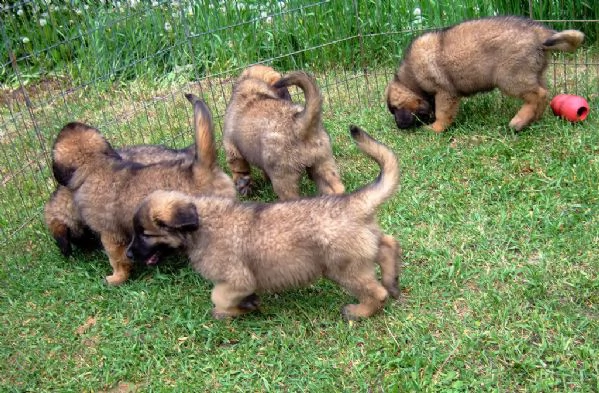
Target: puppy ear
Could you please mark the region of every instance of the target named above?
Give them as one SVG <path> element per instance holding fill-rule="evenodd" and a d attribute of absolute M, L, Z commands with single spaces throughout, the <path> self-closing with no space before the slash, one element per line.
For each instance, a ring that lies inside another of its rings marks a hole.
<path fill-rule="evenodd" d="M 155 217 L 156 224 L 160 227 L 166 227 L 167 229 L 171 229 L 182 232 L 191 232 L 199 229 L 200 222 L 196 207 L 192 202 L 178 202 L 173 204 L 168 212 L 160 217 Z"/>

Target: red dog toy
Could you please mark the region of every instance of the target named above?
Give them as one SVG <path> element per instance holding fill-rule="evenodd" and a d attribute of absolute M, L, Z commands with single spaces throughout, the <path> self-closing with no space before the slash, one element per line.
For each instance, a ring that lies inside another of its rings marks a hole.
<path fill-rule="evenodd" d="M 550 105 L 554 114 L 572 122 L 582 121 L 588 116 L 589 110 L 589 104 L 583 97 L 567 94 L 560 94 L 551 99 Z"/>

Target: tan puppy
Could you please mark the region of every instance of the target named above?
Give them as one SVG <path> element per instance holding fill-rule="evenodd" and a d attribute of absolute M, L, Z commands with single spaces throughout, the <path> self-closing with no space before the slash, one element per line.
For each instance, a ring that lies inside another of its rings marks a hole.
<path fill-rule="evenodd" d="M 230 178 L 217 166 L 211 115 L 205 104 L 190 93 L 187 97 L 194 104 L 195 155 L 193 160 L 163 161 L 148 165 L 144 165 L 122 159 L 97 130 L 84 124 L 78 123 L 67 124 L 58 135 L 53 148 L 53 173 L 58 182 L 73 192 L 74 202 L 82 219 L 92 231 L 99 234 L 103 246 L 109 258 L 114 273 L 105 279 L 109 284 L 117 285 L 125 281 L 129 276 L 133 263 L 125 256 L 125 249 L 133 234 L 132 219 L 135 208 L 144 197 L 157 189 L 178 190 L 193 194 L 208 194 L 233 198 L 235 194 L 234 186 Z M 157 262 L 153 259 L 149 264 Z"/>
<path fill-rule="evenodd" d="M 250 193 L 250 164 L 259 167 L 271 181 L 275 192 L 282 201 L 299 197 L 299 180 L 306 170 L 322 194 L 337 194 L 345 191 L 332 153 L 330 139 L 321 122 L 322 98 L 313 78 L 302 72 L 292 72 L 272 85 L 272 81 L 278 73 L 267 67 L 261 66 L 260 70 L 253 67 L 243 72 L 233 88 L 232 97 L 227 107 L 224 120 L 223 141 L 228 163 L 238 192 L 243 195 Z M 296 85 L 303 90 L 305 97 L 305 107 L 280 98 L 280 90 L 292 85 Z"/>
<path fill-rule="evenodd" d="M 74 202 L 72 191 L 59 184 L 44 207 L 44 217 L 46 225 L 63 255 L 70 256 L 73 246 L 91 250 L 101 246 L 98 236 L 84 223 Z M 151 164 L 163 161 L 172 161 L 183 160 L 192 163 L 195 152 L 195 145 L 182 149 L 171 149 L 161 145 L 137 145 L 118 149 L 117 152 L 122 159 L 142 164 Z"/>
<path fill-rule="evenodd" d="M 210 197 L 192 197 L 179 192 L 157 191 L 148 196 L 139 206 L 134 216 L 134 235 L 126 255 L 137 260 L 149 260 L 165 250 L 180 249 L 188 255 L 194 269 L 215 284 L 211 298 L 214 304 L 213 314 L 215 318 L 233 317 L 257 308 L 256 292 L 271 292 L 308 284 L 323 276 L 336 282 L 359 299 L 359 303 L 346 306 L 342 313 L 349 319 L 371 316 L 383 306 L 388 295 L 398 297 L 398 261 L 400 250 L 394 238 L 383 233 L 376 221 L 377 208 L 395 193 L 399 179 L 398 161 L 391 150 L 373 139 L 358 127 L 351 126 L 351 134 L 360 149 L 374 159 L 382 168 L 380 176 L 373 183 L 350 194 L 320 196 L 275 203 L 245 203 L 230 199 Z M 377 261 L 381 268 L 383 285 L 376 278 L 375 265 Z"/>
<path fill-rule="evenodd" d="M 547 66 L 549 50 L 573 51 L 580 46 L 584 38 L 584 34 L 576 30 L 555 31 L 527 18 L 509 16 L 470 20 L 442 30 L 426 33 L 413 41 L 406 50 L 398 70 L 385 91 L 388 108 L 393 115 L 398 128 L 407 128 L 434 120 L 430 128 L 437 133 L 445 130 L 455 119 L 461 97 L 499 88 L 504 94 L 522 99 L 524 104 L 508 125 L 518 131 L 540 118 L 546 106 L 547 92 L 543 75 Z"/>

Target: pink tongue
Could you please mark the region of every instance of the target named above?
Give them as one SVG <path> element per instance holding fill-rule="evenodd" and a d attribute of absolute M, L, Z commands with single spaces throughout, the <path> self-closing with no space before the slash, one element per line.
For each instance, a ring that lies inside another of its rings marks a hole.
<path fill-rule="evenodd" d="M 155 254 L 151 256 L 146 262 L 147 265 L 154 265 L 158 262 L 158 258 L 159 259 L 157 254 Z"/>

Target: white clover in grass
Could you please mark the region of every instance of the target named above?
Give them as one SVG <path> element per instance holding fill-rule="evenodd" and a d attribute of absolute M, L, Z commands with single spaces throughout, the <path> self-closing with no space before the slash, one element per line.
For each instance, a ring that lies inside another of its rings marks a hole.
<path fill-rule="evenodd" d="M 267 13 L 266 11 L 261 11 L 260 13 L 260 17 L 262 18 L 266 18 L 268 14 Z"/>
<path fill-rule="evenodd" d="M 19 8 L 16 13 L 19 16 L 23 16 L 24 14 L 24 12 L 22 8 Z"/>
<path fill-rule="evenodd" d="M 81 9 L 77 8 L 76 10 L 75 8 L 75 13 L 78 15 L 82 15 L 83 11 Z"/>
<path fill-rule="evenodd" d="M 165 22 L 164 25 L 164 30 L 168 32 L 172 30 L 172 27 L 170 23 L 169 22 Z"/>
<path fill-rule="evenodd" d="M 416 16 L 421 16 L 421 9 L 417 7 L 413 10 L 413 15 Z"/>
<path fill-rule="evenodd" d="M 174 8 L 178 8 L 180 6 L 180 2 L 176 0 L 173 0 L 171 4 L 172 7 Z"/>
<path fill-rule="evenodd" d="M 46 19 L 42 18 L 40 18 L 39 21 L 40 26 L 44 27 L 44 25 L 45 27 L 47 23 Z"/>
<path fill-rule="evenodd" d="M 283 1 L 279 1 L 278 4 L 281 9 L 287 8 L 286 7 L 286 3 Z"/>
<path fill-rule="evenodd" d="M 129 0 L 128 3 L 129 3 L 129 7 L 132 8 L 137 8 L 135 7 L 139 4 L 139 0 Z"/>
<path fill-rule="evenodd" d="M 271 24 L 272 22 L 272 17 L 270 16 L 268 16 L 265 20 L 266 23 Z"/>
<path fill-rule="evenodd" d="M 26 44 L 30 42 L 29 38 L 27 37 L 21 37 L 21 40 L 23 44 Z"/>
<path fill-rule="evenodd" d="M 86 9 L 86 12 L 89 8 L 89 5 L 87 4 L 86 3 L 83 7 L 85 11 Z"/>
<path fill-rule="evenodd" d="M 157 7 L 159 4 L 159 2 L 155 0 L 154 1 L 153 0 L 151 4 L 152 6 L 153 7 Z"/>

